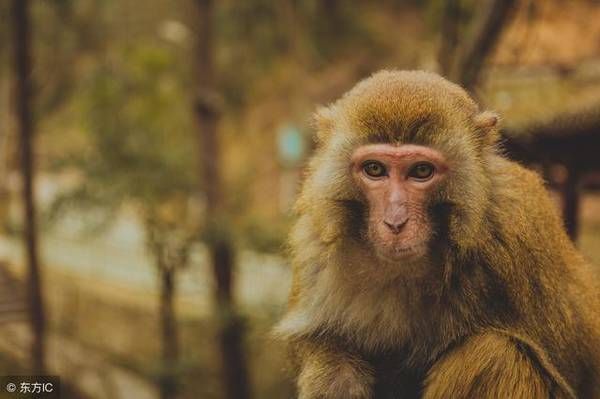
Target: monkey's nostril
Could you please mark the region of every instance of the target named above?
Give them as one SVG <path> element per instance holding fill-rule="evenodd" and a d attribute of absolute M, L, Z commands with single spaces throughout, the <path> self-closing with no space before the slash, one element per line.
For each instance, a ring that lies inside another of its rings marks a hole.
<path fill-rule="evenodd" d="M 387 221 L 384 220 L 384 224 L 395 234 L 399 234 L 405 224 L 406 224 L 406 220 L 400 223 L 391 223 Z"/>

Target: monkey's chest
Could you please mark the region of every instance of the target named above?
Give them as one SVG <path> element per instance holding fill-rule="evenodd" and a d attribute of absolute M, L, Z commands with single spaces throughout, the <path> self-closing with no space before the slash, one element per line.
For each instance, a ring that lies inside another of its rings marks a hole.
<path fill-rule="evenodd" d="M 410 339 L 413 331 L 409 316 L 411 312 L 409 305 L 400 298 L 390 295 L 384 295 L 376 293 L 362 293 L 353 297 L 341 298 L 331 298 L 322 302 L 322 306 L 314 311 L 322 314 L 324 323 L 340 326 L 340 332 L 347 337 L 352 337 L 360 347 L 369 350 L 377 350 L 383 348 L 398 348 L 404 346 Z"/>

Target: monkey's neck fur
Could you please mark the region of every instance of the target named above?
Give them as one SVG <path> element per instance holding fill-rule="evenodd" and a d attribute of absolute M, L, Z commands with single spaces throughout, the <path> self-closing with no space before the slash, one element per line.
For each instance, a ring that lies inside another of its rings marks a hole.
<path fill-rule="evenodd" d="M 439 312 L 443 293 L 433 276 L 438 273 L 438 278 L 443 279 L 442 269 L 438 259 L 423 259 L 400 262 L 376 261 L 371 249 L 357 242 L 342 242 L 325 245 L 314 245 L 304 246 L 303 256 L 311 256 L 306 252 L 312 252 L 315 260 L 311 269 L 304 269 L 295 281 L 303 285 L 302 291 L 311 286 L 309 295 L 304 295 L 292 305 L 292 309 L 279 325 L 278 332 L 296 338 L 318 335 L 337 335 L 363 351 L 376 352 L 390 348 L 397 348 L 409 343 L 416 343 L 415 338 L 422 325 L 412 325 L 408 322 L 420 320 L 425 324 L 428 312 Z M 423 318 L 407 317 L 415 312 L 421 313 Z M 299 224 L 311 222 L 301 220 Z"/>

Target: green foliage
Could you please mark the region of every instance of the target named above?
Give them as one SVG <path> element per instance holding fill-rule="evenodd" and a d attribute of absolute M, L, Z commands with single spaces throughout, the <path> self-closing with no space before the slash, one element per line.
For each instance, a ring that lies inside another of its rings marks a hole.
<path fill-rule="evenodd" d="M 197 183 L 192 168 L 195 145 L 191 122 L 190 108 L 186 101 L 185 92 L 172 72 L 174 59 L 169 52 L 160 48 L 141 45 L 123 50 L 119 59 L 106 61 L 82 84 L 80 108 L 81 122 L 87 145 L 85 151 L 65 155 L 55 166 L 73 169 L 80 175 L 79 182 L 74 189 L 62 195 L 56 204 L 55 210 L 66 205 L 97 206 L 114 209 L 124 202 L 132 202 L 145 207 L 158 206 L 176 196 L 187 196 L 193 192 Z"/>
<path fill-rule="evenodd" d="M 431 35 L 438 36 L 444 19 L 446 15 L 447 0 L 429 0 L 426 4 L 424 15 Z M 473 0 L 457 0 L 458 11 L 458 15 L 454 16 L 458 18 L 457 22 L 459 33 L 462 37 L 466 34 L 470 23 L 473 19 L 481 4 Z"/>
<path fill-rule="evenodd" d="M 221 88 L 228 104 L 238 111 L 246 102 L 249 94 L 278 68 L 286 68 L 286 63 L 292 61 L 300 63 L 308 70 L 319 68 L 339 56 L 351 54 L 358 48 L 371 48 L 374 41 L 367 31 L 367 25 L 362 15 L 362 6 L 348 0 L 314 0 L 273 2 L 268 0 L 251 0 L 253 1 L 219 3 L 215 24 L 218 55 L 218 67 L 221 78 Z"/>

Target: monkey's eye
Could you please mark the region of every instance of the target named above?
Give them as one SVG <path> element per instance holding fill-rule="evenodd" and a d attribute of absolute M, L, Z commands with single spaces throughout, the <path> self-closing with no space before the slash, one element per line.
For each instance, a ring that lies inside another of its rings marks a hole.
<path fill-rule="evenodd" d="M 421 162 L 414 165 L 409 171 L 408 176 L 416 180 L 423 181 L 429 180 L 434 174 L 435 168 L 432 164 L 425 162 Z"/>
<path fill-rule="evenodd" d="M 381 163 L 377 161 L 366 161 L 362 166 L 363 172 L 368 176 L 372 178 L 377 178 L 385 176 L 387 173 L 385 166 Z"/>

